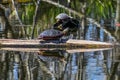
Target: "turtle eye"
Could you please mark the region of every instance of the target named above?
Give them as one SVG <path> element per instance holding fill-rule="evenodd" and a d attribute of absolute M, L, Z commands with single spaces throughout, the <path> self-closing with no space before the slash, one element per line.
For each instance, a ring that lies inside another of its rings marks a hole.
<path fill-rule="evenodd" d="M 61 23 L 64 22 L 60 19 L 56 21 L 59 23 Z"/>

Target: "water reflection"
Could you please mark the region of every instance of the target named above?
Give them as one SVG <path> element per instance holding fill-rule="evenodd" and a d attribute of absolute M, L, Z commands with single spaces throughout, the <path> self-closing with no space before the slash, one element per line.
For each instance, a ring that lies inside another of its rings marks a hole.
<path fill-rule="evenodd" d="M 73 49 L 68 50 L 64 49 L 50 49 L 52 50 L 44 49 L 31 48 L 29 49 L 23 49 L 5 48 L 0 50 L 0 80 L 120 80 L 120 48 L 118 47 L 119 48 L 107 49 L 109 48 L 105 49 L 79 49 L 71 50 Z M 108 41 L 112 41 L 110 37 L 106 36 L 102 30 L 99 31 L 96 27 L 91 24 L 86 28 L 86 32 L 85 39 L 87 40 L 91 40 Z"/>
<path fill-rule="evenodd" d="M 0 80 L 119 80 L 120 72 L 119 74 L 120 67 L 119 63 L 120 58 L 120 54 L 117 53 L 120 49 L 118 48 L 114 49 L 97 51 L 83 52 L 79 52 L 69 53 L 68 51 L 64 50 L 49 50 L 44 51 L 44 50 L 37 52 L 32 52 L 14 51 L 0 50 Z"/>
<path fill-rule="evenodd" d="M 103 52 L 101 51 L 97 52 L 92 52 L 83 54 L 85 55 L 86 65 L 85 69 L 86 68 L 85 70 L 86 74 L 87 78 L 86 76 L 87 79 L 85 80 L 106 80 L 105 69 L 104 71 L 105 67 L 105 64 L 103 63 L 104 59 Z"/>

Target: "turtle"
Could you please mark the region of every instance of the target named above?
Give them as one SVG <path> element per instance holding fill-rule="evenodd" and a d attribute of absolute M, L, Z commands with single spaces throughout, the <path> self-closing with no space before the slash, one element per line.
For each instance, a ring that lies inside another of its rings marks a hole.
<path fill-rule="evenodd" d="M 40 34 L 38 37 L 38 39 L 49 40 L 58 40 L 64 35 L 63 32 L 55 29 L 49 29 L 47 30 L 46 30 L 41 33 Z"/>

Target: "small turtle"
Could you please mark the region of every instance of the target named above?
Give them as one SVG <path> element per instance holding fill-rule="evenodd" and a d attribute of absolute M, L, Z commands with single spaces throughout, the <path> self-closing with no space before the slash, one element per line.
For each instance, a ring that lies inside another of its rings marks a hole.
<path fill-rule="evenodd" d="M 48 29 L 50 30 L 46 30 L 41 33 L 38 37 L 38 39 L 49 40 L 58 40 L 64 35 L 62 31 L 57 30 L 53 29 Z"/>

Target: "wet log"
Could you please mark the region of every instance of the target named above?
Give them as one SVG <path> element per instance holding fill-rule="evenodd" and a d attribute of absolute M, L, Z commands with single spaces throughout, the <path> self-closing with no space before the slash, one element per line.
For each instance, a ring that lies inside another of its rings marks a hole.
<path fill-rule="evenodd" d="M 93 41 L 83 40 L 79 40 L 71 39 L 64 42 L 58 42 L 39 40 L 32 40 L 34 39 L 30 40 L 25 40 L 11 39 L 0 39 L 0 44 L 1 48 L 5 47 L 18 48 L 109 48 L 114 47 L 114 44 L 105 42 Z"/>

